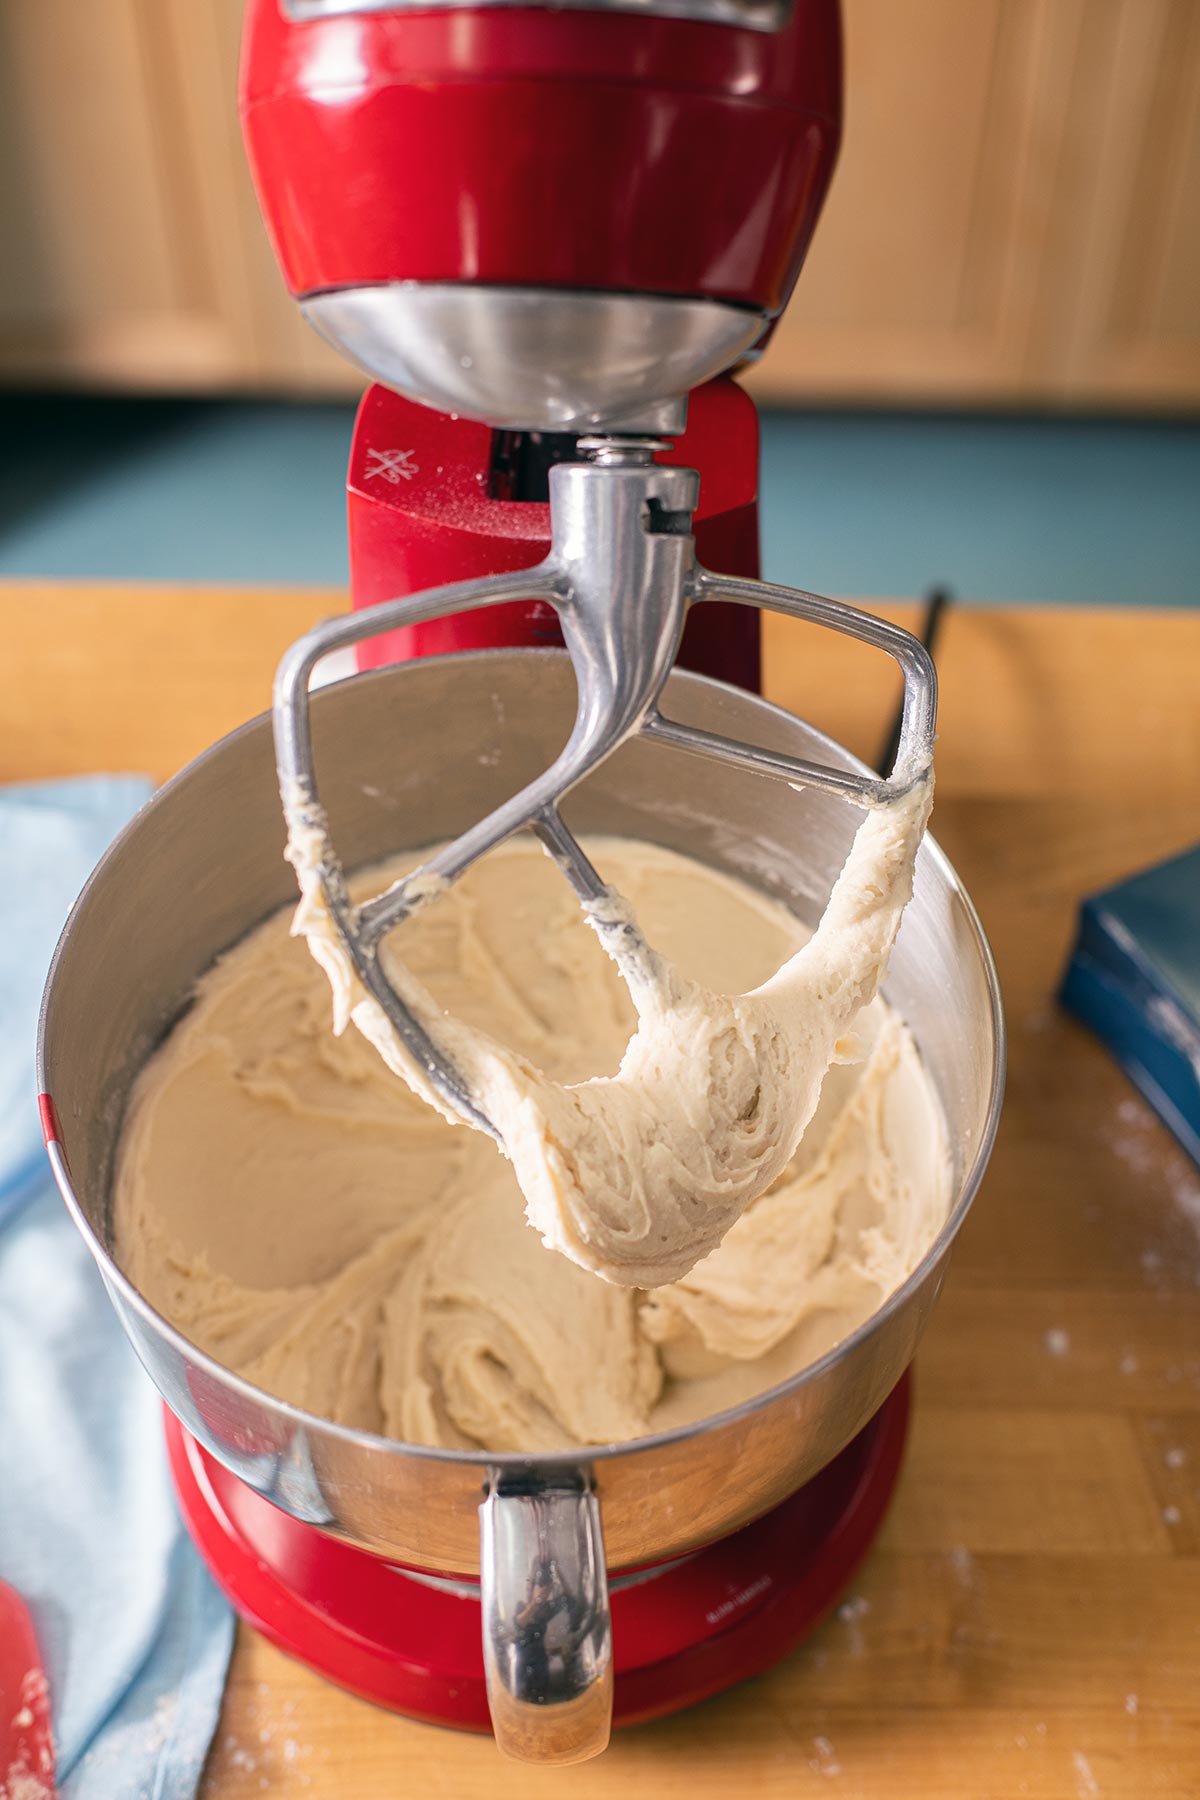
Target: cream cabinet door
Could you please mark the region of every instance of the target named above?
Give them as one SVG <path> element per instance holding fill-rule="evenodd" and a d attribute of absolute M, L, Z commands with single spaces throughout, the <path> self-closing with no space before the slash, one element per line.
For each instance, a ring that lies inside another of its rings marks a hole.
<path fill-rule="evenodd" d="M 750 386 L 763 396 L 811 401 L 1182 406 L 1200 405 L 1200 4 L 1195 0 L 843 0 L 847 50 L 846 133 L 831 196 L 792 304 Z"/>
<path fill-rule="evenodd" d="M 1059 123 L 1053 73 L 1062 6 L 1000 0 L 846 0 L 846 116 L 842 153 L 825 212 L 793 301 L 752 384 L 760 393 L 863 401 L 974 396 L 1017 398 L 1025 378 L 1037 268 L 1046 234 Z"/>
<path fill-rule="evenodd" d="M 1044 357 L 1048 380 L 1064 399 L 1097 406 L 1150 400 L 1164 407 L 1194 408 L 1200 400 L 1200 4 L 1195 0 L 1089 0 L 1083 12 L 1069 97 L 1068 162 L 1056 192 L 1052 236 L 1046 252 Z"/>
<path fill-rule="evenodd" d="M 236 112 L 236 74 L 242 0 L 15 0 L 0 12 L 0 374 L 10 378 L 133 389 L 329 388 L 353 391 L 363 380 L 310 332 L 284 292 L 259 220 L 243 158 Z"/>

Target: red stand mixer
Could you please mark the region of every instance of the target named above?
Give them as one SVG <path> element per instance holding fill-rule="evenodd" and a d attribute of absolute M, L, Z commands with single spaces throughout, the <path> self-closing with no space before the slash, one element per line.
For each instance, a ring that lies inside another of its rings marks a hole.
<path fill-rule="evenodd" d="M 759 577 L 756 409 L 722 369 L 757 354 L 792 291 L 833 171 L 841 123 L 840 29 L 836 0 L 655 0 L 548 7 L 379 4 L 379 0 L 259 0 L 250 6 L 241 81 L 241 115 L 260 202 L 288 284 L 312 325 L 374 378 L 356 420 L 348 477 L 351 590 L 356 609 L 450 583 L 534 567 L 550 548 L 549 469 L 580 459 L 580 439 L 657 439 L 656 460 L 701 474 L 693 535 L 704 566 L 751 579 Z M 679 1567 L 613 1580 L 617 1720 L 642 1718 L 690 1701 L 771 1662 L 831 1605 L 877 1526 L 898 1468 L 907 1404 L 900 1390 L 861 1438 L 779 1512 Z M 400 1607 L 382 1600 L 379 1570 L 338 1545 L 304 1542 L 302 1584 L 297 1587 L 294 1545 L 271 1580 L 254 1548 L 311 1530 L 275 1515 L 215 1465 L 204 1466 L 175 1431 L 172 1459 L 196 1537 L 239 1604 L 287 1646 L 384 1703 L 450 1722 L 488 1724 L 477 1620 L 460 1583 L 411 1588 Z M 428 620 L 358 642 L 360 668 L 444 652 L 563 642 L 556 612 L 536 598 Z M 754 608 L 721 601 L 688 617 L 677 661 L 755 692 L 760 689 L 759 617 Z M 216 1504 L 200 1504 L 200 1469 Z"/>
<path fill-rule="evenodd" d="M 726 372 L 761 350 L 794 285 L 833 171 L 842 103 L 838 0 L 484 0 L 250 0 L 241 77 L 241 117 L 260 202 L 287 282 L 311 323 L 374 380 L 358 411 L 348 477 L 353 614 L 316 629 L 286 657 L 276 684 L 275 754 L 284 796 L 322 836 L 324 893 L 360 974 L 443 1095 L 482 1129 L 490 1127 L 378 970 L 377 939 L 515 829 L 534 829 L 586 905 L 598 880 L 558 806 L 580 783 L 597 795 L 588 829 L 653 833 L 663 824 L 638 787 L 643 758 L 684 753 L 705 806 L 781 849 L 795 893 L 841 866 L 847 799 L 869 806 L 901 789 L 933 735 L 933 668 L 915 640 L 846 606 L 758 583 L 757 415 Z M 927 1257 L 871 1321 L 810 1369 L 719 1418 L 642 1441 L 535 1459 L 401 1446 L 300 1413 L 254 1390 L 175 1335 L 123 1278 L 105 1243 L 104 1147 L 83 1139 L 79 1119 L 120 1116 L 111 1099 L 182 990 L 221 949 L 234 927 L 281 903 L 277 800 L 263 788 L 263 723 L 223 741 L 153 801 L 81 897 L 50 978 L 41 1057 L 54 1170 L 140 1353 L 167 1399 L 171 1465 L 191 1533 L 234 1604 L 274 1641 L 359 1694 L 430 1721 L 494 1731 L 503 1750 L 533 1760 L 573 1762 L 604 1748 L 610 1726 L 668 1713 L 770 1666 L 828 1613 L 875 1535 L 897 1478 L 907 1419 L 906 1369 L 991 1145 L 1002 1056 L 994 974 L 970 904 L 935 846 L 924 846 L 914 912 L 920 964 L 897 946 L 891 981 L 943 1094 L 955 1147 L 956 1205 Z M 878 779 L 813 730 L 758 701 L 761 605 L 846 631 L 893 654 L 905 673 L 905 725 L 892 775 Z M 393 849 L 353 760 L 361 742 L 399 743 L 416 818 L 461 835 L 387 895 L 350 908 L 313 769 L 308 678 L 322 655 L 351 646 L 373 675 L 320 693 L 322 790 L 359 863 Z M 138 982 L 89 946 L 132 883 L 143 920 Z M 234 895 L 213 896 L 199 857 L 215 816 Z M 512 766 L 497 771 L 488 701 L 526 733 Z M 104 1053 L 81 1059 L 76 1018 L 104 1016 Z M 170 878 L 155 847 L 155 808 L 174 812 Z M 986 1044 L 963 1075 L 959 1035 L 966 1017 Z M 568 650 L 540 661 L 531 678 L 530 646 Z M 609 773 L 618 748 L 635 779 Z"/>

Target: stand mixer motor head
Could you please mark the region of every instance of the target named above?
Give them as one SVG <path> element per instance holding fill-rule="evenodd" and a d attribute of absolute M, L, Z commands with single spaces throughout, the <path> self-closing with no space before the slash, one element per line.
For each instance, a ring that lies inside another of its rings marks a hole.
<path fill-rule="evenodd" d="M 287 283 L 313 326 L 373 378 L 426 405 L 509 429 L 676 431 L 687 391 L 759 348 L 793 289 L 831 178 L 840 135 L 841 61 L 838 0 L 597 0 L 552 7 L 394 0 L 250 0 L 239 94 L 246 143 L 261 206 Z"/>

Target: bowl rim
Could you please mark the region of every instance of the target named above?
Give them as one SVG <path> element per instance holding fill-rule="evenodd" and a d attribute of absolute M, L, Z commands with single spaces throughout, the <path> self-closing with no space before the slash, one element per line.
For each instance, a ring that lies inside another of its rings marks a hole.
<path fill-rule="evenodd" d="M 1007 1030 L 996 962 L 976 907 L 951 861 L 927 831 L 918 855 L 928 858 L 962 911 L 987 984 L 993 1050 L 987 1109 L 976 1152 L 951 1211 L 919 1262 L 868 1318 L 814 1362 L 734 1406 L 644 1437 L 546 1452 L 486 1451 L 414 1444 L 332 1421 L 270 1394 L 204 1352 L 152 1306 L 128 1278 L 90 1220 L 76 1192 L 62 1143 L 48 1137 L 46 1147 L 58 1189 L 107 1285 L 156 1337 L 163 1339 L 178 1356 L 258 1408 L 266 1407 L 297 1429 L 331 1435 L 356 1449 L 498 1471 L 566 1471 L 674 1447 L 709 1431 L 733 1425 L 816 1382 L 902 1311 L 947 1254 L 975 1198 L 993 1148 L 1003 1103 L 1007 1062 Z M 57 977 L 75 923 L 127 843 L 157 809 L 205 763 L 241 739 L 272 727 L 268 710 L 219 737 L 154 791 L 127 823 L 97 863 L 71 909 L 55 948 L 44 986 L 39 1015 L 36 1059 L 39 1094 L 49 1094 L 47 1067 Z M 319 708 L 324 693 L 346 688 L 349 682 L 397 680 L 423 666 L 535 659 L 570 660 L 562 648 L 502 646 L 413 660 L 355 674 L 315 690 L 311 702 Z M 675 667 L 667 687 L 684 685 L 752 704 L 785 723 L 801 722 L 828 754 L 856 773 L 875 774 L 863 761 L 805 719 L 774 702 L 720 680 Z"/>

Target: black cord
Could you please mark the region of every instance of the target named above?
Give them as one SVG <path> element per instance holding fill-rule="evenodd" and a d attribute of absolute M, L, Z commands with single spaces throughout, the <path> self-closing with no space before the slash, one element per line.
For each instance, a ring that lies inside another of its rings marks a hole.
<path fill-rule="evenodd" d="M 928 591 L 925 598 L 925 611 L 918 637 L 928 652 L 933 657 L 943 615 L 953 601 L 953 593 L 948 587 L 936 586 Z M 894 764 L 899 746 L 903 715 L 903 700 L 897 709 L 891 730 L 884 744 L 877 766 L 884 777 L 889 774 Z"/>

